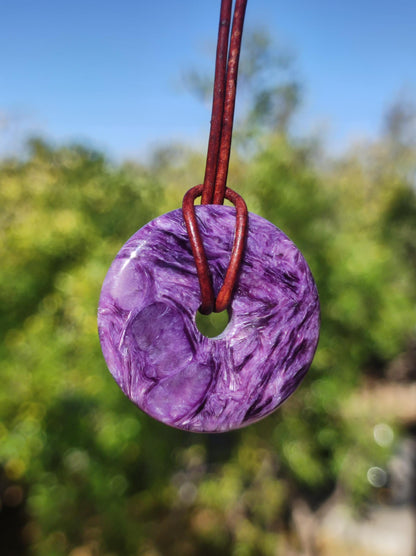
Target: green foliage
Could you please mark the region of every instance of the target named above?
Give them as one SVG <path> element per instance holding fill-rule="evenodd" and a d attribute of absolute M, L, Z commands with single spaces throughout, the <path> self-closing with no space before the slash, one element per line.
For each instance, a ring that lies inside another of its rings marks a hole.
<path fill-rule="evenodd" d="M 416 324 L 416 195 L 407 179 L 411 152 L 407 148 L 405 172 L 401 158 L 390 154 L 390 139 L 348 155 L 324 171 L 316 164 L 316 150 L 309 144 L 295 144 L 283 132 L 264 135 L 251 156 L 234 155 L 229 184 L 244 194 L 250 209 L 263 215 L 287 233 L 301 248 L 315 275 L 322 304 L 322 334 L 314 363 L 301 388 L 273 415 L 250 428 L 223 435 L 193 435 L 167 428 L 139 412 L 119 391 L 106 368 L 100 351 L 96 329 L 96 309 L 102 281 L 110 263 L 123 242 L 154 215 L 179 206 L 184 191 L 199 181 L 196 175 L 203 170 L 203 156 L 184 149 L 159 150 L 149 167 L 111 164 L 100 154 L 75 145 L 56 149 L 38 140 L 32 141 L 27 158 L 6 160 L 0 164 L 1 245 L 0 298 L 2 345 L 0 349 L 2 384 L 0 392 L 0 462 L 10 482 L 21 485 L 27 494 L 28 523 L 25 534 L 34 554 L 63 556 L 78 548 L 86 555 L 262 555 L 283 554 L 290 539 L 292 500 L 303 498 L 315 509 L 337 486 L 359 508 L 372 494 L 365 474 L 371 465 L 383 465 L 392 448 L 376 445 L 372 431 L 380 416 L 351 411 L 351 402 L 368 372 L 383 377 L 386 365 L 402 351 Z M 212 333 L 216 324 L 207 323 L 207 332 Z M 395 415 L 385 417 L 393 424 Z"/>

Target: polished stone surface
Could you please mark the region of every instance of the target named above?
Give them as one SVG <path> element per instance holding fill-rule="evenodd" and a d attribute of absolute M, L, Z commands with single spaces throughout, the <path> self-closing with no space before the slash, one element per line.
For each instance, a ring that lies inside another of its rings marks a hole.
<path fill-rule="evenodd" d="M 200 333 L 195 324 L 195 316 L 200 304 L 199 285 L 181 208 L 155 219 L 142 228 L 127 241 L 116 257 L 104 281 L 98 311 L 99 335 L 104 355 L 110 371 L 125 394 L 144 411 L 168 425 L 196 432 L 224 431 L 244 426 L 263 418 L 277 408 L 295 389 L 309 368 L 317 345 L 319 333 L 319 302 L 316 287 L 308 266 L 300 252 L 287 236 L 267 220 L 250 213 L 246 249 L 230 312 L 230 321 L 223 333 L 215 338 L 207 338 Z M 226 272 L 232 247 L 235 222 L 235 208 L 226 206 L 206 205 L 195 208 L 212 275 L 215 293 L 219 291 Z"/>

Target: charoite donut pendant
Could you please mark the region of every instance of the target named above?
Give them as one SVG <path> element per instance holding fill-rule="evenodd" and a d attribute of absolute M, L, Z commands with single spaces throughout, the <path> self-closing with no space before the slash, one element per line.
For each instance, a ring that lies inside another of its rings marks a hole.
<path fill-rule="evenodd" d="M 111 266 L 103 284 L 98 311 L 99 334 L 103 352 L 110 371 L 124 393 L 145 412 L 167 425 L 195 432 L 220 432 L 246 426 L 270 414 L 295 390 L 310 366 L 317 346 L 319 333 L 319 300 L 313 277 L 303 256 L 290 239 L 271 223 L 255 214 L 249 213 L 246 249 L 231 305 L 229 323 L 221 335 L 211 339 L 203 336 L 196 326 L 195 317 L 200 305 L 200 288 L 181 208 L 155 219 L 136 232 L 121 249 Z M 229 262 L 235 227 L 235 208 L 221 205 L 199 205 L 195 209 L 213 280 L 214 292 L 219 292 Z"/>

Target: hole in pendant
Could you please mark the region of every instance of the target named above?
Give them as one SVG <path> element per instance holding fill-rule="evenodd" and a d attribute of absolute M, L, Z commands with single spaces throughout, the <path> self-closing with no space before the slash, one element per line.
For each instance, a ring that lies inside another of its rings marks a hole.
<path fill-rule="evenodd" d="M 218 313 L 213 312 L 208 315 L 204 315 L 197 310 L 196 317 L 196 324 L 199 331 L 205 336 L 209 338 L 214 338 L 220 335 L 224 331 L 228 324 L 230 319 L 228 309 Z"/>

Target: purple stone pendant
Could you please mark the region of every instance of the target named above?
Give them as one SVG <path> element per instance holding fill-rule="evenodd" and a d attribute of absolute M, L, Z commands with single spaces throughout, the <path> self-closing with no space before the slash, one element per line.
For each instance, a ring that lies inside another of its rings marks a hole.
<path fill-rule="evenodd" d="M 270 414 L 295 390 L 310 366 L 317 346 L 319 334 L 319 300 L 313 277 L 302 255 L 290 239 L 271 223 L 248 211 L 245 202 L 237 193 L 226 187 L 231 143 L 238 67 L 242 33 L 247 0 L 235 0 L 231 35 L 230 30 L 232 0 L 221 0 L 211 125 L 204 182 L 185 193 L 182 208 L 156 218 L 133 235 L 118 253 L 104 281 L 99 304 L 98 317 L 99 334 L 103 353 L 110 371 L 124 393 L 145 412 L 167 425 L 194 432 L 222 432 L 246 426 Z M 207 338 L 198 330 L 195 319 L 198 309 L 207 314 L 215 307 L 219 312 L 228 307 L 230 320 L 224 331 L 216 338 Z M 236 208 L 223 205 L 224 199 L 230 200 Z M 201 205 L 195 207 L 193 203 L 201 195 Z"/>
<path fill-rule="evenodd" d="M 316 286 L 307 264 L 299 250 L 285 234 L 268 221 L 249 212 L 245 252 L 229 310 L 230 321 L 223 333 L 214 338 L 207 338 L 200 333 L 194 320 L 201 302 L 198 277 L 181 208 L 154 219 L 133 235 L 122 248 L 113 262 L 103 284 L 98 311 L 99 335 L 104 356 L 111 373 L 125 394 L 146 413 L 168 425 L 193 432 L 214 432 L 227 431 L 248 425 L 270 414 L 296 389 L 312 362 L 319 336 L 319 302 Z M 221 205 L 201 205 L 195 207 L 199 227 L 212 275 L 214 291 L 220 290 L 228 265 L 235 231 L 235 208 Z"/>

